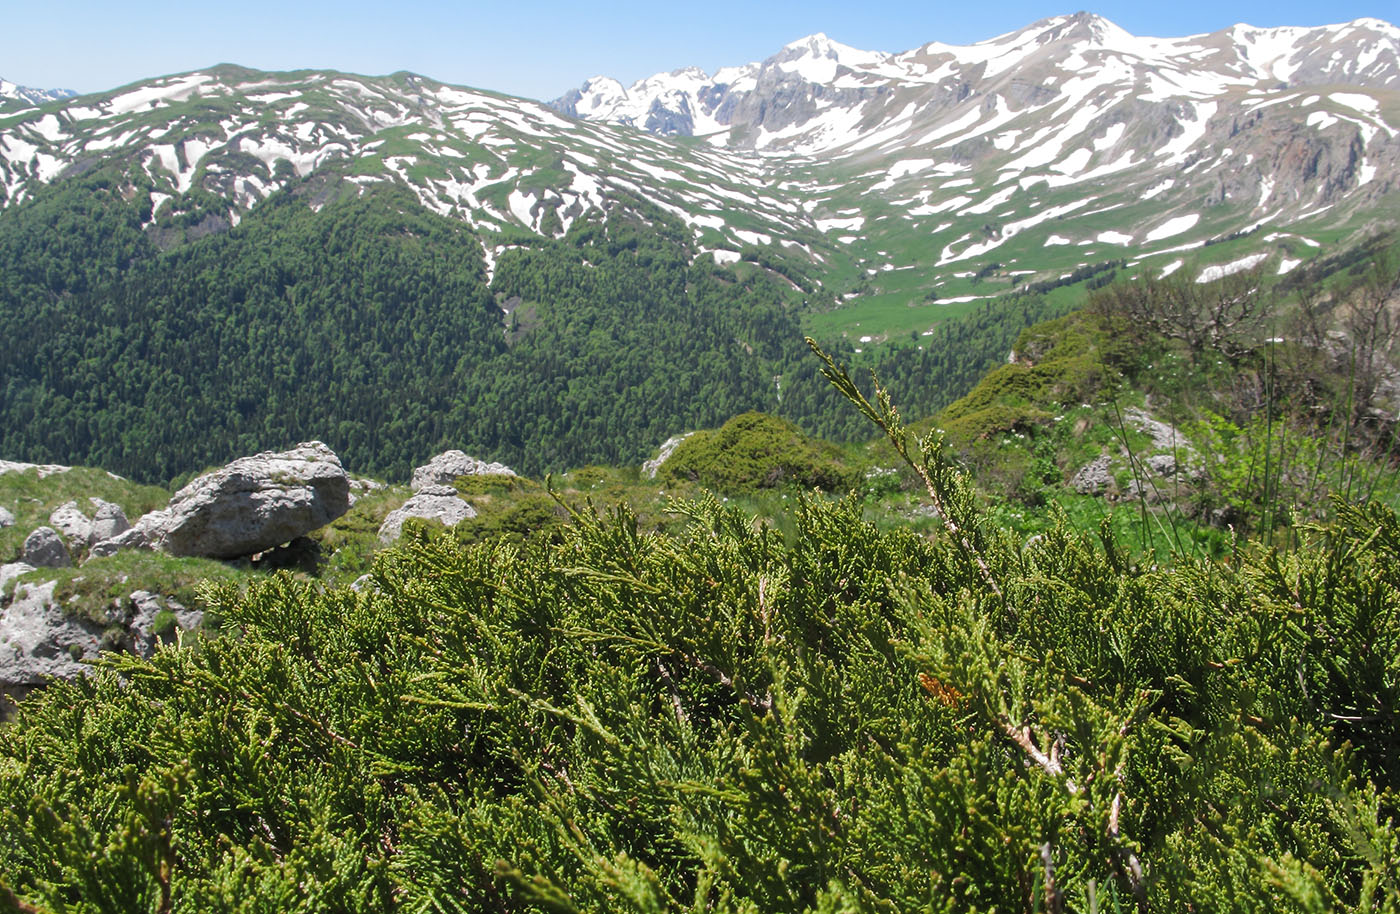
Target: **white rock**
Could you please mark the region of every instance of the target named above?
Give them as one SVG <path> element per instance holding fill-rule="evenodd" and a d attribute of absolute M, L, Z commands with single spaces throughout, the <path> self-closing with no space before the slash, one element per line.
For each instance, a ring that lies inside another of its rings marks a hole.
<path fill-rule="evenodd" d="M 76 501 L 69 501 L 54 509 L 49 518 L 50 525 L 61 533 L 69 545 L 75 548 L 85 548 L 92 539 L 93 522 L 78 508 Z"/>
<path fill-rule="evenodd" d="M 1102 494 L 1112 486 L 1114 481 L 1111 469 L 1112 465 L 1112 458 L 1106 454 L 1098 457 L 1077 471 L 1070 481 L 1070 486 L 1078 493 L 1084 495 L 1095 495 Z"/>
<path fill-rule="evenodd" d="M 488 475 L 492 474 L 513 476 L 517 475 L 511 468 L 503 464 L 478 460 L 454 448 L 436 456 L 426 464 L 415 469 L 412 475 L 411 487 L 414 492 L 418 492 L 429 486 L 448 485 L 459 477 L 473 475 Z"/>
<path fill-rule="evenodd" d="M 387 516 L 379 531 L 380 541 L 387 543 L 394 541 L 400 536 L 404 521 L 411 517 L 438 521 L 449 527 L 476 516 L 475 510 L 452 487 L 444 485 L 432 485 L 424 488 Z"/>
<path fill-rule="evenodd" d="M 146 658 L 153 654 L 161 640 L 155 630 L 156 617 L 163 611 L 168 611 L 173 615 L 176 628 L 187 632 L 196 629 L 203 620 L 202 611 L 188 609 L 172 598 L 160 596 L 144 590 L 136 590 L 129 595 L 134 610 L 129 624 L 133 651 Z"/>
<path fill-rule="evenodd" d="M 0 507 L 0 529 L 14 525 L 15 521 L 14 515 L 7 509 L 3 507 Z"/>
<path fill-rule="evenodd" d="M 357 502 L 359 498 L 378 490 L 385 488 L 385 484 L 375 480 L 363 477 L 349 477 L 350 491 L 349 501 L 352 506 Z"/>
<path fill-rule="evenodd" d="M 53 474 L 68 472 L 72 467 L 57 465 L 44 465 L 0 460 L 0 474 L 12 472 L 26 472 L 30 470 L 36 470 L 40 479 Z"/>
<path fill-rule="evenodd" d="M 94 624 L 82 619 L 68 618 L 54 602 L 55 581 L 38 584 L 22 584 L 17 587 L 14 600 L 0 614 L 0 685 L 40 685 L 52 677 L 71 679 L 81 675 L 87 668 L 78 660 L 97 656 L 103 630 Z"/>
<path fill-rule="evenodd" d="M 23 544 L 20 561 L 38 567 L 71 567 L 72 559 L 68 549 L 60 535 L 52 527 L 42 526 L 37 528 L 28 536 Z"/>
<path fill-rule="evenodd" d="M 95 542 L 89 551 L 89 558 L 97 558 L 111 555 L 122 549 L 147 549 L 151 548 L 147 538 L 145 529 L 139 526 L 133 526 L 113 537 Z"/>
<path fill-rule="evenodd" d="M 35 570 L 35 566 L 22 562 L 15 562 L 7 564 L 0 565 L 0 591 L 2 591 L 6 584 L 13 579 Z"/>
<path fill-rule="evenodd" d="M 143 516 L 134 527 L 151 547 L 176 555 L 196 555 L 229 559 L 266 551 L 327 524 L 349 509 L 349 480 L 338 458 L 324 443 L 312 441 L 285 452 L 266 452 L 236 460 L 219 470 L 196 479 L 177 492 L 166 509 Z M 123 533 L 129 543 L 139 537 Z"/>
<path fill-rule="evenodd" d="M 1147 457 L 1143 463 L 1158 476 L 1167 477 L 1173 476 L 1177 473 L 1178 467 L 1176 457 L 1171 454 L 1163 454 Z"/>
<path fill-rule="evenodd" d="M 90 542 L 95 543 L 109 540 L 127 531 L 131 526 L 123 510 L 120 506 L 95 497 L 90 498 L 95 510 L 90 538 Z"/>
<path fill-rule="evenodd" d="M 1124 419 L 1126 423 L 1150 436 L 1154 447 L 1160 449 L 1173 449 L 1183 451 L 1193 451 L 1192 446 L 1188 439 L 1172 425 L 1153 419 L 1144 411 L 1134 406 L 1124 411 Z"/>

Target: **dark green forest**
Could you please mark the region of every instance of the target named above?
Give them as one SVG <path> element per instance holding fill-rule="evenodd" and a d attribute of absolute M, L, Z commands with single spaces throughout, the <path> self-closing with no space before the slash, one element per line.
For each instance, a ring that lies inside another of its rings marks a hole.
<path fill-rule="evenodd" d="M 699 257 L 684 227 L 659 212 L 580 223 L 561 241 L 522 236 L 501 255 L 488 289 L 479 239 L 463 224 L 428 213 L 404 190 L 338 197 L 317 210 L 297 192 L 276 195 L 226 232 L 221 202 L 191 194 L 156 229 L 145 225 L 150 208 L 126 201 L 116 189 L 141 177 L 101 170 L 57 183 L 0 219 L 0 452 L 9 459 L 94 465 L 143 481 L 162 482 L 237 456 L 319 437 L 356 471 L 398 478 L 437 451 L 456 446 L 532 473 L 582 464 L 639 462 L 668 436 L 757 408 L 795 420 L 809 432 L 837 440 L 864 433 L 817 375 L 801 342 L 802 295 L 784 275 L 749 261 L 730 271 Z M 1045 300 L 1032 296 L 978 312 L 913 345 L 889 349 L 872 365 L 925 415 L 961 395 L 1004 354 L 1022 328 L 1047 314 Z M 764 251 L 749 256 L 803 278 Z"/>

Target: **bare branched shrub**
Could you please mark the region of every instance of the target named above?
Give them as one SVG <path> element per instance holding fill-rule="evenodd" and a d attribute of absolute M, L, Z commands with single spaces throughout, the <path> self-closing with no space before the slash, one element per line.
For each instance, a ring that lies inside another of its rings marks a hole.
<path fill-rule="evenodd" d="M 1211 351 L 1235 362 L 1253 352 L 1261 341 L 1266 320 L 1273 310 L 1273 296 L 1265 286 L 1260 270 L 1251 270 L 1234 274 L 1209 283 L 1199 283 L 1179 274 L 1166 278 L 1145 278 L 1129 283 L 1118 283 L 1095 292 L 1090 306 L 1107 313 L 1122 314 L 1143 329 L 1183 343 L 1195 357 Z"/>

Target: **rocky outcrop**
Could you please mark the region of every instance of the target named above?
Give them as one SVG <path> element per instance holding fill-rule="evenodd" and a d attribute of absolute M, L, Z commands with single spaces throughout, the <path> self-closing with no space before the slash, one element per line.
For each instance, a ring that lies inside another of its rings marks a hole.
<path fill-rule="evenodd" d="M 91 519 L 81 511 L 77 501 L 68 501 L 52 511 L 49 520 L 51 526 L 59 531 L 70 550 L 87 550 L 97 544 L 112 540 L 131 528 L 122 507 L 93 496 L 89 500 L 94 507 L 94 515 Z M 109 554 L 115 549 L 109 549 L 101 554 Z"/>
<path fill-rule="evenodd" d="M 0 529 L 15 525 L 15 516 L 7 509 L 0 506 Z"/>
<path fill-rule="evenodd" d="M 16 687 L 39 687 L 51 678 L 74 679 L 90 668 L 81 661 L 93 659 L 103 650 L 127 650 L 149 657 L 162 641 L 173 642 L 178 632 L 197 629 L 203 621 L 203 612 L 188 609 L 175 600 L 143 590 L 133 591 L 127 599 L 115 600 L 100 620 L 91 619 L 67 613 L 56 597 L 56 581 L 18 585 L 10 603 L 0 609 L 0 688 L 10 692 Z M 35 570 L 26 566 L 6 565 L 3 574 L 22 566 L 25 571 Z"/>
<path fill-rule="evenodd" d="M 94 543 L 89 551 L 89 558 L 97 558 L 111 555 L 123 549 L 145 549 L 150 548 L 146 534 L 145 529 L 139 526 L 133 526 L 115 536 Z"/>
<path fill-rule="evenodd" d="M 1098 457 L 1078 470 L 1070 481 L 1070 487 L 1082 495 L 1096 495 L 1105 493 L 1114 483 L 1112 472 L 1112 458 L 1106 454 Z"/>
<path fill-rule="evenodd" d="M 459 450 L 453 449 L 444 452 L 431 459 L 428 463 L 415 469 L 412 475 L 411 487 L 414 492 L 419 492 L 430 486 L 450 485 L 455 479 L 464 476 L 493 474 L 515 476 L 514 470 L 503 464 L 478 460 Z"/>
<path fill-rule="evenodd" d="M 1131 407 L 1123 411 L 1123 423 L 1151 438 L 1151 446 L 1138 453 L 1131 453 L 1120 444 L 1117 455 L 1103 453 L 1079 469 L 1069 480 L 1068 486 L 1081 495 L 1103 495 L 1111 500 L 1144 498 L 1152 504 L 1179 495 L 1181 482 L 1193 483 L 1205 476 L 1202 461 L 1189 440 L 1174 425 L 1152 418 L 1143 408 Z M 1121 471 L 1132 470 L 1132 478 L 1120 486 L 1115 483 L 1114 472 L 1116 466 Z M 1174 483 L 1160 490 L 1156 484 L 1157 479 L 1172 479 Z"/>
<path fill-rule="evenodd" d="M 196 479 L 177 492 L 166 509 L 143 516 L 131 530 L 117 537 L 130 545 L 142 544 L 174 555 L 231 558 L 247 556 L 271 549 L 324 525 L 344 514 L 349 508 L 349 480 L 338 458 L 324 443 L 312 441 L 285 452 L 266 452 L 237 460 L 219 470 Z M 101 545 L 104 554 L 115 542 L 110 540 Z"/>
<path fill-rule="evenodd" d="M 21 562 L 15 562 L 2 565 L 0 565 L 0 592 L 3 592 L 5 586 L 11 580 L 19 577 L 27 573 L 36 570 L 34 566 Z"/>
<path fill-rule="evenodd" d="M 71 679 L 81 675 L 85 668 L 79 660 L 96 656 L 101 646 L 102 628 L 87 620 L 67 617 L 54 600 L 55 581 L 36 584 L 19 584 L 9 606 L 0 611 L 0 684 L 25 686 L 40 685 L 52 677 Z"/>
<path fill-rule="evenodd" d="M 678 446 L 695 433 L 691 431 L 670 437 L 661 445 L 657 456 L 644 462 L 641 466 L 641 474 L 648 478 L 654 479 L 660 468 L 669 458 Z"/>
<path fill-rule="evenodd" d="M 90 542 L 95 543 L 109 540 L 127 531 L 131 526 L 122 508 L 118 505 L 94 497 L 90 499 L 95 508 L 91 529 Z"/>
<path fill-rule="evenodd" d="M 0 460 L 0 474 L 12 472 L 25 472 L 36 469 L 38 477 L 42 479 L 50 475 L 67 472 L 72 468 L 68 466 L 43 464 L 34 464 L 4 460 Z"/>
<path fill-rule="evenodd" d="M 1156 449 L 1173 449 L 1179 451 L 1193 451 L 1192 444 L 1180 431 L 1170 424 L 1154 419 L 1141 409 L 1134 407 L 1124 410 L 1123 416 L 1126 424 L 1150 436 Z"/>
<path fill-rule="evenodd" d="M 1161 454 L 1148 457 L 1144 462 L 1145 466 L 1155 474 L 1162 477 L 1171 477 L 1176 475 L 1179 469 L 1177 458 L 1171 454 Z"/>
<path fill-rule="evenodd" d="M 131 615 L 128 623 L 131 650 L 145 658 L 153 654 L 161 641 L 173 643 L 177 631 L 191 631 L 199 627 L 203 619 L 203 613 L 198 610 L 190 610 L 172 598 L 161 596 L 142 589 L 130 593 Z"/>
<path fill-rule="evenodd" d="M 459 496 L 456 490 L 447 485 L 430 485 L 420 490 L 400 507 L 388 515 L 379 529 L 379 539 L 387 544 L 400 537 L 403 523 L 410 518 L 420 518 L 438 521 L 449 527 L 476 516 L 474 508 Z"/>
<path fill-rule="evenodd" d="M 349 499 L 352 506 L 359 498 L 385 488 L 385 484 L 369 478 L 351 476 L 349 479 L 350 491 Z"/>
<path fill-rule="evenodd" d="M 21 550 L 20 561 L 36 567 L 67 567 L 72 565 L 71 555 L 61 536 L 52 527 L 42 526 L 33 531 L 26 539 Z"/>
<path fill-rule="evenodd" d="M 66 542 L 73 548 L 86 548 L 92 536 L 92 521 L 78 509 L 77 501 L 68 501 L 52 511 L 49 518 L 50 525 L 62 534 Z"/>

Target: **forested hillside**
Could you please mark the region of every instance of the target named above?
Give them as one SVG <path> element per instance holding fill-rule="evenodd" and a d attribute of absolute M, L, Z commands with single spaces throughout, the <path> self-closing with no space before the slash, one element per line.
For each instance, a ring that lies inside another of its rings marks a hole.
<path fill-rule="evenodd" d="M 0 453 L 11 459 L 97 465 L 139 480 L 163 482 L 230 457 L 322 438 L 358 471 L 402 479 L 414 460 L 455 445 L 532 472 L 598 462 L 638 462 L 668 436 L 755 408 L 780 413 L 829 438 L 860 433 L 817 376 L 801 344 L 802 302 L 820 290 L 786 261 L 754 248 L 740 264 L 718 267 L 674 220 L 637 202 L 650 221 L 624 215 L 578 224 L 560 241 L 523 235 L 501 253 L 489 287 L 478 236 L 459 222 L 431 214 L 398 189 L 312 200 L 289 192 L 274 197 L 231 228 L 199 192 L 181 200 L 183 215 L 155 230 L 142 224 L 149 214 L 123 200 L 116 175 L 103 171 L 53 186 L 0 220 L 0 381 Z M 1033 297 L 973 315 L 913 344 L 888 350 L 875 365 L 910 392 L 911 405 L 927 412 L 965 391 L 1047 305 Z"/>

